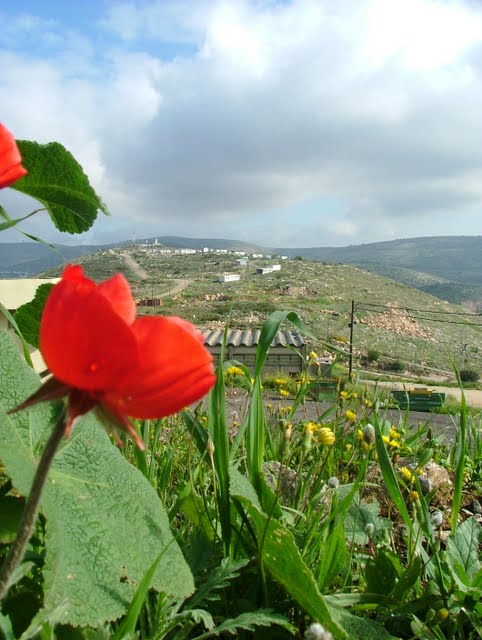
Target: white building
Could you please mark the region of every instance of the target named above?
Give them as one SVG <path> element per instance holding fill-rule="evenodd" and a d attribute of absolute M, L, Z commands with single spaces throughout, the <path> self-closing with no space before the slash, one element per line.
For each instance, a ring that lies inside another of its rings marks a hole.
<path fill-rule="evenodd" d="M 280 271 L 281 269 L 281 265 L 277 264 L 273 264 L 275 265 L 272 265 L 272 271 Z"/>
<path fill-rule="evenodd" d="M 256 269 L 256 273 L 260 275 L 265 275 L 273 272 L 273 268 L 270 266 L 268 267 L 261 267 Z"/>
<path fill-rule="evenodd" d="M 218 282 L 221 283 L 225 283 L 229 282 L 238 281 L 240 280 L 240 275 L 238 274 L 223 274 L 218 277 Z"/>

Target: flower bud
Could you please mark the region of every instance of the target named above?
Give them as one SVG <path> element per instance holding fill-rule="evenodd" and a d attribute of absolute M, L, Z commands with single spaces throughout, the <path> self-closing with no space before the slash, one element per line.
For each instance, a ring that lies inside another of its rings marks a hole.
<path fill-rule="evenodd" d="M 364 428 L 362 433 L 362 437 L 364 442 L 369 445 L 372 445 L 375 441 L 375 430 L 372 424 L 367 424 Z"/>
<path fill-rule="evenodd" d="M 339 480 L 336 476 L 331 476 L 327 481 L 327 485 L 329 488 L 336 489 L 340 485 L 340 481 Z"/>
<path fill-rule="evenodd" d="M 214 453 L 215 447 L 213 442 L 211 438 L 209 436 L 206 446 L 206 448 L 209 456 L 212 460 Z"/>
<path fill-rule="evenodd" d="M 305 634 L 306 640 L 334 640 L 333 635 L 328 631 L 319 623 L 312 623 L 308 628 Z"/>

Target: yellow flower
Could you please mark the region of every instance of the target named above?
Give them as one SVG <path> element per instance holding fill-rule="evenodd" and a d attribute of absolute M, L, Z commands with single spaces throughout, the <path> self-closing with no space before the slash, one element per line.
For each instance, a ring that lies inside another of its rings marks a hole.
<path fill-rule="evenodd" d="M 226 370 L 226 374 L 231 376 L 238 375 L 244 375 L 244 373 L 242 369 L 236 366 L 231 366 Z"/>
<path fill-rule="evenodd" d="M 389 440 L 388 445 L 388 447 L 393 449 L 400 448 L 400 442 L 396 440 Z"/>
<path fill-rule="evenodd" d="M 346 443 L 348 444 L 345 444 L 344 448 L 346 451 L 350 451 L 353 447 L 350 443 Z"/>
<path fill-rule="evenodd" d="M 410 494 L 410 500 L 413 502 L 415 502 L 419 500 L 419 496 L 417 491 L 411 491 Z"/>
<path fill-rule="evenodd" d="M 321 425 L 312 421 L 310 421 L 305 424 L 305 432 L 313 433 L 319 429 L 320 429 Z"/>
<path fill-rule="evenodd" d="M 371 408 L 373 405 L 374 404 L 370 401 L 366 399 L 365 398 L 364 404 L 369 408 Z"/>
<path fill-rule="evenodd" d="M 315 360 L 319 357 L 318 356 L 315 351 L 311 351 L 309 354 L 309 359 L 311 360 Z"/>
<path fill-rule="evenodd" d="M 286 380 L 282 378 L 278 378 L 276 379 L 275 380 L 275 384 L 279 386 L 286 384 Z"/>
<path fill-rule="evenodd" d="M 347 398 L 348 396 L 348 392 L 344 391 L 342 391 L 341 390 L 340 395 L 343 398 Z"/>
<path fill-rule="evenodd" d="M 397 439 L 401 437 L 401 434 L 396 430 L 394 426 L 392 426 L 390 430 L 390 438 L 393 439 Z"/>
<path fill-rule="evenodd" d="M 363 441 L 363 433 L 362 429 L 357 429 L 357 438 L 358 440 Z"/>
<path fill-rule="evenodd" d="M 357 397 L 358 399 L 358 394 L 359 393 L 355 392 L 352 394 L 352 397 L 356 399 Z"/>
<path fill-rule="evenodd" d="M 290 395 L 289 391 L 288 391 L 285 389 L 280 389 L 280 395 L 283 397 L 289 397 Z"/>
<path fill-rule="evenodd" d="M 351 422 L 355 422 L 357 419 L 357 414 L 350 410 L 348 410 L 345 412 L 345 416 L 347 420 Z"/>
<path fill-rule="evenodd" d="M 399 471 L 403 478 L 405 482 L 409 483 L 413 481 L 413 477 L 412 473 L 407 467 L 403 466 L 399 468 Z"/>
<path fill-rule="evenodd" d="M 381 437 L 383 438 L 381 439 L 385 442 L 384 443 L 388 445 L 390 441 L 390 437 L 385 435 Z"/>
<path fill-rule="evenodd" d="M 335 442 L 335 435 L 332 430 L 326 427 L 320 427 L 316 433 L 316 437 L 319 443 L 325 446 L 332 446 Z"/>

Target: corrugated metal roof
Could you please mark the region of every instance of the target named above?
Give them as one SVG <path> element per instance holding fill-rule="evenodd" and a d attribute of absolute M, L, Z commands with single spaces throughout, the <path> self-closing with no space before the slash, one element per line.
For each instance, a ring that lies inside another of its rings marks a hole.
<path fill-rule="evenodd" d="M 227 345 L 234 346 L 257 346 L 261 333 L 260 329 L 254 330 L 250 330 L 230 329 L 227 334 Z M 270 346 L 289 346 L 300 347 L 306 344 L 306 340 L 300 333 L 288 330 L 279 330 Z M 223 344 L 224 330 L 220 329 L 210 329 L 202 332 L 205 339 L 205 344 L 209 346 L 217 346 Z"/>

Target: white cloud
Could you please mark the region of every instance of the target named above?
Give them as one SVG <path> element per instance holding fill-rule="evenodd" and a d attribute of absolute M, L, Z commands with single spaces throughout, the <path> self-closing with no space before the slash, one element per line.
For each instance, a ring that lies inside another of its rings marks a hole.
<path fill-rule="evenodd" d="M 264 233 L 255 222 L 261 211 L 271 212 L 273 223 L 282 218 L 284 227 L 275 231 L 279 244 L 317 244 L 315 235 L 328 230 L 334 244 L 354 237 L 367 242 L 376 234 L 405 235 L 408 219 L 415 236 L 428 219 L 442 224 L 444 217 L 457 213 L 461 222 L 481 206 L 482 132 L 482 62 L 482 8 L 459 0 L 372 0 L 328 2 L 297 0 L 290 3 L 192 0 L 188 3 L 169 2 L 113 3 L 99 23 L 112 38 L 104 45 L 100 36 L 58 28 L 64 39 L 58 56 L 31 51 L 0 50 L 0 86 L 3 119 L 19 137 L 62 141 L 82 163 L 114 215 L 111 228 L 135 225 L 178 233 L 218 236 L 252 228 L 258 242 L 270 245 L 272 225 Z M 344 204 L 342 215 L 321 214 L 317 225 L 296 218 L 296 234 L 290 229 L 289 214 L 306 201 L 331 198 Z M 198 46 L 188 55 L 164 55 L 164 45 L 175 42 Z M 23 17 L 16 29 L 36 29 L 34 21 Z"/>

